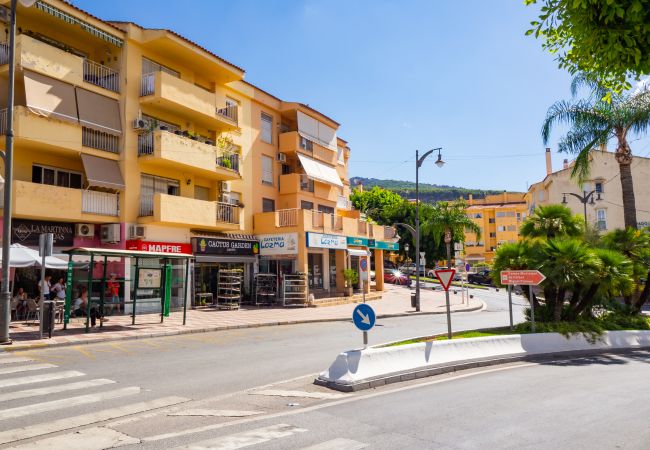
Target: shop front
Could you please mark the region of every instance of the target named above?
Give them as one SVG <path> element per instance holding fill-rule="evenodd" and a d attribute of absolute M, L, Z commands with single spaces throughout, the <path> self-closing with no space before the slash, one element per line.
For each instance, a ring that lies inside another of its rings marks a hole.
<path fill-rule="evenodd" d="M 279 288 L 282 282 L 283 275 L 288 274 L 294 274 L 296 271 L 296 264 L 298 253 L 298 233 L 286 233 L 282 234 L 275 234 L 259 235 L 260 250 L 259 273 L 272 275 L 276 276 Z"/>
<path fill-rule="evenodd" d="M 307 232 L 306 234 L 307 250 L 307 260 L 309 287 L 316 297 L 321 296 L 330 296 L 337 292 L 343 292 L 344 288 L 344 283 L 342 279 L 342 272 L 345 267 L 345 252 L 347 249 L 347 242 L 346 237 L 337 235 Z"/>
<path fill-rule="evenodd" d="M 257 272 L 258 258 L 260 247 L 258 240 L 251 238 L 240 239 L 225 237 L 192 237 L 191 241 L 192 251 L 195 256 L 194 282 L 195 288 L 195 295 L 193 301 L 193 306 L 197 306 L 203 303 L 215 303 L 219 297 L 220 291 L 219 274 L 230 274 L 235 273 L 239 274 L 240 284 L 238 288 L 241 294 L 240 302 L 252 302 L 253 275 Z"/>
<path fill-rule="evenodd" d="M 399 244 L 395 242 L 378 241 L 378 240 L 360 237 L 347 237 L 348 252 L 350 259 L 350 267 L 359 270 L 361 258 L 370 258 L 370 262 L 369 266 L 375 273 L 375 289 L 382 292 L 384 283 L 384 251 L 395 251 L 399 249 Z M 367 289 L 369 288 L 370 284 L 368 282 Z"/>

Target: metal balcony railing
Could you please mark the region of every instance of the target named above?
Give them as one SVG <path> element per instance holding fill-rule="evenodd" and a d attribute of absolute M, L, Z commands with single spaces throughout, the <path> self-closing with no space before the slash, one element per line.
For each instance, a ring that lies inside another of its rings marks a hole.
<path fill-rule="evenodd" d="M 216 202 L 216 218 L 218 222 L 223 222 L 233 224 L 239 224 L 240 220 L 240 206 L 233 204 L 221 202 Z"/>
<path fill-rule="evenodd" d="M 216 164 L 221 167 L 235 171 L 239 172 L 239 154 L 231 154 L 229 155 L 225 155 L 217 156 L 216 160 Z"/>
<path fill-rule="evenodd" d="M 358 221 L 358 230 L 359 234 L 364 235 L 368 234 L 367 233 L 367 222 L 363 221 Z"/>
<path fill-rule="evenodd" d="M 3 42 L 1 43 L 0 44 L 0 65 L 4 65 L 9 63 L 9 43 L 7 42 Z"/>
<path fill-rule="evenodd" d="M 323 228 L 324 226 L 324 214 L 321 212 L 316 210 L 312 210 L 312 227 L 315 228 Z"/>
<path fill-rule="evenodd" d="M 84 81 L 88 82 L 114 92 L 119 93 L 120 91 L 120 87 L 119 72 L 93 61 L 84 58 L 83 67 L 83 75 Z"/>
<path fill-rule="evenodd" d="M 3 108 L 5 109 L 0 109 L 0 135 L 5 135 L 7 131 L 7 108 Z"/>
<path fill-rule="evenodd" d="M 152 155 L 154 151 L 154 137 L 152 132 L 146 132 L 148 133 L 138 134 L 138 156 L 147 155 Z"/>
<path fill-rule="evenodd" d="M 82 213 L 98 214 L 112 216 L 119 216 L 119 195 L 117 194 L 88 190 L 84 190 L 82 193 Z"/>
<path fill-rule="evenodd" d="M 82 144 L 83 146 L 113 153 L 120 153 L 119 142 L 119 137 L 111 134 L 107 133 L 84 127 L 82 129 Z"/>
<path fill-rule="evenodd" d="M 293 227 L 297 226 L 298 220 L 298 214 L 301 209 L 287 209 L 281 210 L 276 211 L 277 227 Z"/>
<path fill-rule="evenodd" d="M 140 90 L 140 96 L 145 96 L 153 94 L 155 89 L 155 73 L 148 73 L 142 75 L 141 79 Z"/>
<path fill-rule="evenodd" d="M 238 122 L 238 110 L 237 105 L 229 105 L 224 107 L 216 109 L 216 114 L 229 120 L 237 124 Z"/>

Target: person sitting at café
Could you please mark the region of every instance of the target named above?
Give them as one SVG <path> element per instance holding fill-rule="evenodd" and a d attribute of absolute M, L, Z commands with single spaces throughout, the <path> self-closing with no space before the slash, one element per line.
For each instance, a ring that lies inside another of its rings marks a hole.
<path fill-rule="evenodd" d="M 25 317 L 27 310 L 27 295 L 22 287 L 20 287 L 17 292 L 13 298 L 16 303 L 16 320 L 20 317 Z"/>
<path fill-rule="evenodd" d="M 74 313 L 75 317 L 81 317 L 86 316 L 86 312 L 88 309 L 88 292 L 86 287 L 82 286 L 80 290 L 79 298 L 75 299 L 74 308 Z M 90 309 L 90 320 L 92 328 L 96 325 L 96 319 L 98 318 L 102 319 L 100 309 L 95 304 L 91 304 Z"/>

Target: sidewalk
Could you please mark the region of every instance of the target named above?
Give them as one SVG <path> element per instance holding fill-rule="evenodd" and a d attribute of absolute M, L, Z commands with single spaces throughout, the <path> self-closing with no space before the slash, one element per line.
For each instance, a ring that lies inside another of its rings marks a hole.
<path fill-rule="evenodd" d="M 345 304 L 335 306 L 312 308 L 303 307 L 287 308 L 269 308 L 245 307 L 237 311 L 219 311 L 211 309 L 187 310 L 187 325 L 182 325 L 182 312 L 174 312 L 161 324 L 159 314 L 151 314 L 136 316 L 136 325 L 131 325 L 131 316 L 111 316 L 100 330 L 99 324 L 88 333 L 84 332 L 85 322 L 80 319 L 72 319 L 66 331 L 62 331 L 62 325 L 58 323 L 51 339 L 38 340 L 38 325 L 27 325 L 23 322 L 12 322 L 10 330 L 13 345 L 0 346 L 0 351 L 13 351 L 54 346 L 75 345 L 130 339 L 135 339 L 243 328 L 332 321 L 341 321 L 350 320 L 356 304 Z M 410 290 L 402 286 L 387 285 L 382 300 L 373 300 L 368 302 L 374 309 L 378 318 L 433 314 L 442 314 L 446 312 L 444 292 L 427 290 L 422 290 L 421 295 L 422 312 L 416 314 L 410 304 Z M 476 311 L 483 307 L 483 303 L 476 298 L 462 302 L 460 293 L 450 295 L 452 312 Z"/>

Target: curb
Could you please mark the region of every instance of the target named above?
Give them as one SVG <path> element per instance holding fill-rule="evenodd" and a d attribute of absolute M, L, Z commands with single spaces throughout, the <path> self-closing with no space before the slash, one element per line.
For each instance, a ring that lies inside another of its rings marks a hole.
<path fill-rule="evenodd" d="M 0 353 L 7 352 L 13 352 L 49 348 L 75 346 L 111 342 L 132 340 L 156 338 L 160 337 L 193 334 L 243 329 L 315 323 L 352 321 L 350 318 L 327 318 L 325 319 L 315 319 L 288 321 L 269 322 L 257 324 L 251 324 L 219 326 L 195 329 L 179 330 L 164 332 L 156 332 L 138 335 L 128 336 L 120 336 L 104 338 L 88 339 L 77 342 L 64 342 L 49 344 L 47 341 L 30 344 L 15 344 L 0 346 Z M 410 317 L 425 315 L 433 315 L 446 314 L 446 311 L 418 312 L 406 313 L 384 314 L 377 315 L 377 318 L 387 318 Z M 482 305 L 453 311 L 451 313 L 462 312 L 472 312 L 482 310 L 486 307 L 486 302 L 480 301 Z"/>

